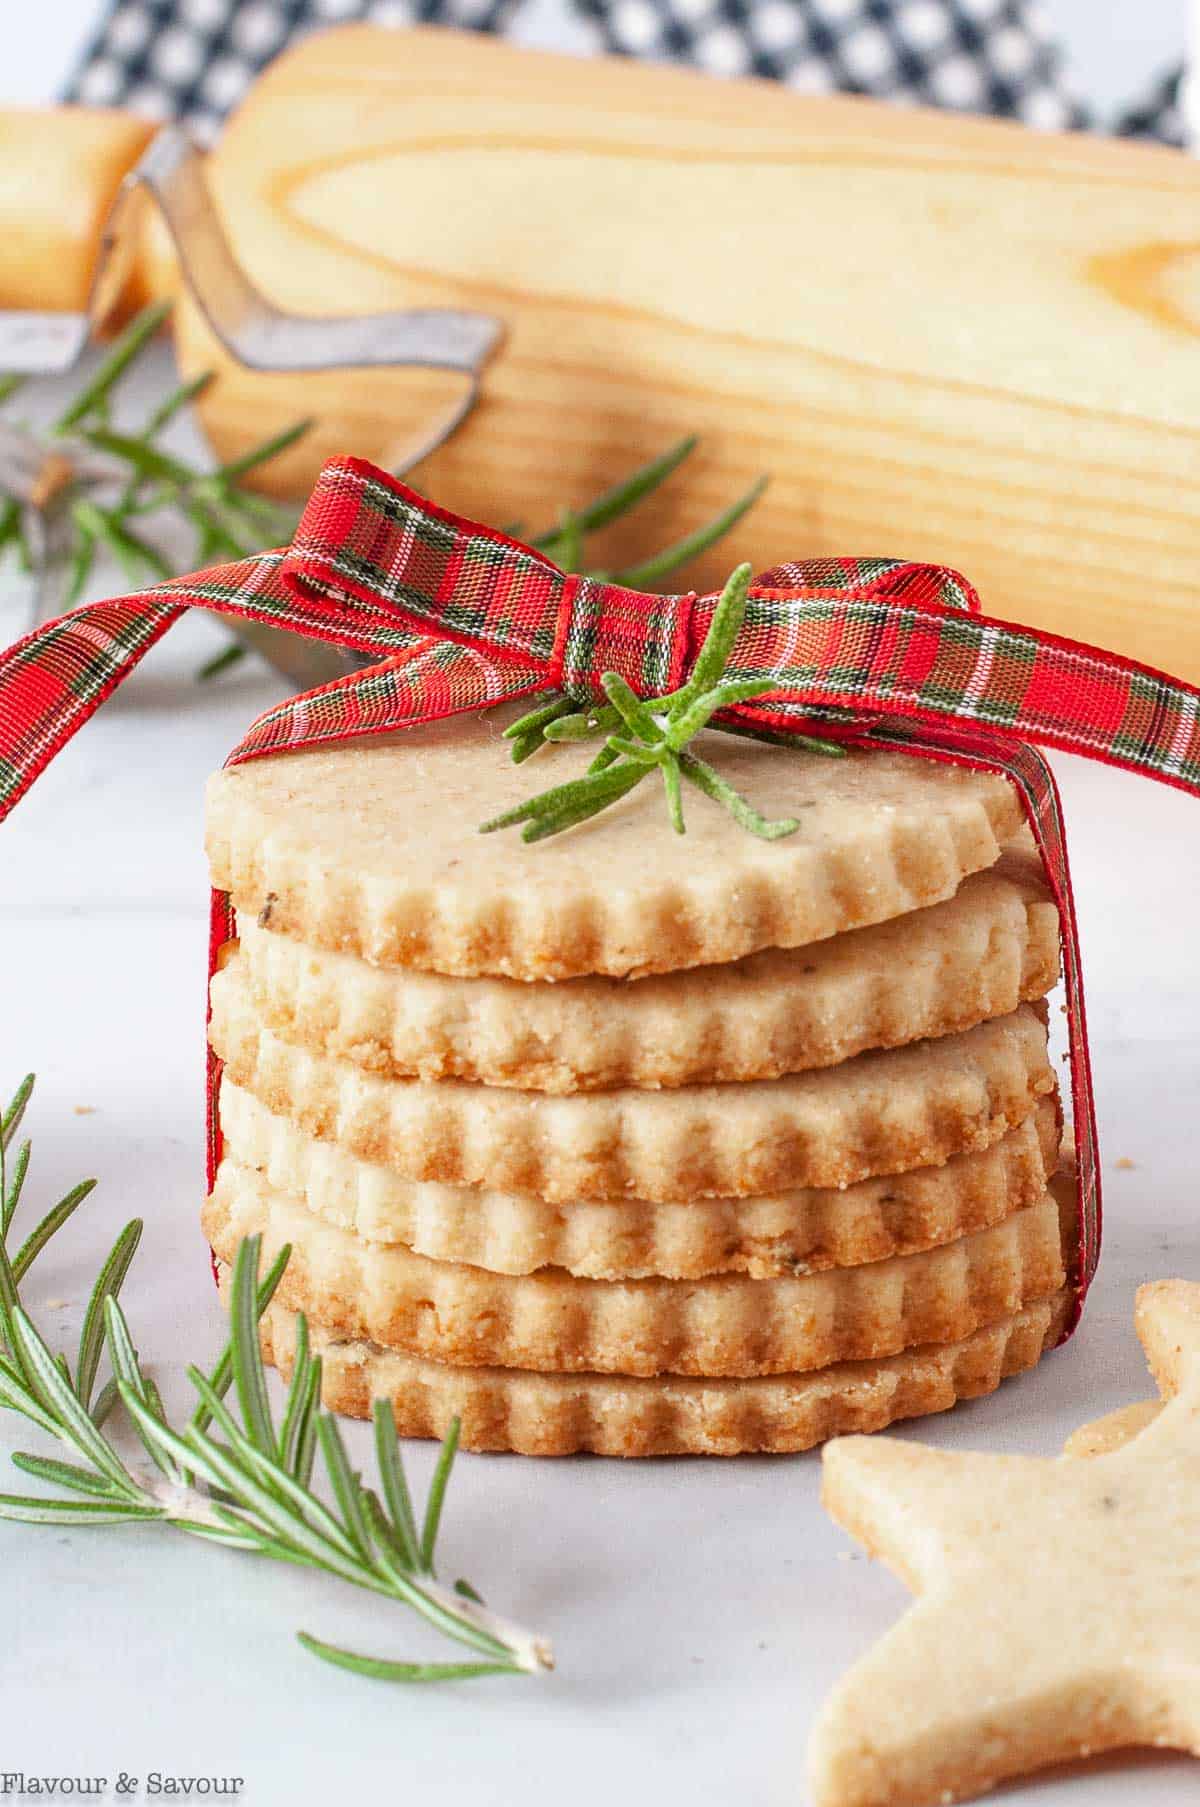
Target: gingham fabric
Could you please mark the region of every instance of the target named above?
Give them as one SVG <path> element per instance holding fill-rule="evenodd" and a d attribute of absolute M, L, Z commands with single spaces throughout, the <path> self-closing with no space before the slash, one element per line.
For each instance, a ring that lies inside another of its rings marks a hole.
<path fill-rule="evenodd" d="M 690 63 L 721 76 L 759 74 L 808 92 L 835 90 L 1021 119 L 1034 126 L 1061 129 L 1083 123 L 1083 112 L 1068 88 L 1061 51 L 1036 5 L 1026 0 L 579 0 L 580 8 L 597 22 L 605 49 L 634 57 Z"/>
<path fill-rule="evenodd" d="M 1061 51 L 1035 0 L 559 0 L 568 28 L 597 47 L 625 55 L 694 65 L 720 75 L 758 74 L 810 91 L 844 91 L 1017 118 L 1039 127 L 1059 128 L 1086 123 L 1089 115 L 1071 89 Z M 113 0 L 69 85 L 67 98 L 96 104 L 126 106 L 155 118 L 177 117 L 208 141 L 257 73 L 293 38 L 316 27 L 362 18 L 393 24 L 435 23 L 503 33 L 519 15 L 523 0 Z"/>
<path fill-rule="evenodd" d="M 616 669 L 644 696 L 687 675 L 717 604 L 715 596 L 657 596 L 564 574 L 538 552 L 490 529 L 442 511 L 368 463 L 339 459 L 326 468 L 289 548 L 76 610 L 0 654 L 0 820 L 13 808 L 58 751 L 188 606 L 270 623 L 375 656 L 376 663 L 264 713 L 230 756 L 231 763 L 324 743 L 353 740 L 565 685 L 579 699 L 599 698 L 601 673 Z M 730 670 L 772 680 L 772 692 L 728 712 L 731 720 L 787 732 L 815 724 L 857 746 L 896 746 L 910 754 L 1003 773 L 1018 787 L 1062 920 L 1081 1217 L 1078 1269 L 1080 1306 L 1097 1261 L 1100 1229 L 1099 1165 L 1076 922 L 1060 800 L 1037 741 L 1120 766 L 1200 795 L 1200 691 L 1117 655 L 986 616 L 966 580 L 943 568 L 881 559 L 824 560 L 780 566 L 754 582 Z M 209 1055 L 210 1175 L 218 1158 L 217 1065 Z M 231 927 L 229 899 L 213 897 L 213 956 Z"/>
<path fill-rule="evenodd" d="M 69 83 L 63 98 L 92 105 L 124 107 L 153 119 L 174 119 L 188 125 L 202 142 L 212 142 L 222 121 L 242 97 L 254 78 L 288 43 L 313 30 L 358 19 L 389 25 L 435 24 L 496 33 L 502 29 L 520 0 L 112 0 Z"/>
<path fill-rule="evenodd" d="M 1117 121 L 1116 130 L 1119 135 L 1152 139 L 1181 149 L 1189 141 L 1184 106 L 1186 72 L 1182 64 L 1158 81 L 1145 97 L 1126 111 Z"/>

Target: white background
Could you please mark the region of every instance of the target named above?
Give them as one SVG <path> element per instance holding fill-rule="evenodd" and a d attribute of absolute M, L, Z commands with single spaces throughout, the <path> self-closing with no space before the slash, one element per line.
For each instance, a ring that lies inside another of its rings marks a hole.
<path fill-rule="evenodd" d="M 829 1523 L 819 1506 L 817 1457 L 768 1461 L 626 1464 L 463 1457 L 448 1504 L 444 1542 L 448 1575 L 467 1574 L 495 1605 L 554 1637 L 560 1661 L 555 1676 L 405 1694 L 321 1669 L 291 1641 L 298 1626 L 385 1656 L 441 1653 L 404 1612 L 348 1596 L 345 1589 L 139 1528 L 89 1533 L 0 1526 L 5 1631 L 0 1642 L 0 1771 L 243 1776 L 249 1804 L 411 1801 L 457 1807 L 562 1799 L 576 1806 L 804 1807 L 803 1742 L 820 1700 L 856 1654 L 894 1622 L 905 1592 Z M 220 641 L 213 623 L 186 621 L 55 765 L 3 831 L 0 873 L 0 1091 L 30 1065 L 42 1076 L 30 1123 L 36 1142 L 30 1201 L 45 1205 L 86 1171 L 101 1175 L 101 1191 L 67 1232 L 30 1297 L 53 1336 L 71 1348 L 87 1282 L 120 1224 L 137 1212 L 148 1227 L 126 1296 L 143 1352 L 173 1404 L 184 1402 L 183 1361 L 211 1358 L 222 1334 L 199 1229 L 205 909 L 200 810 L 202 781 L 278 687 L 250 665 L 211 691 L 195 685 L 195 667 Z M 1191 1135 L 1200 1075 L 1196 1028 L 1200 846 L 1196 802 L 1147 783 L 1061 760 L 1088 964 L 1109 1209 L 1106 1259 L 1081 1333 L 1034 1375 L 971 1407 L 905 1432 L 948 1447 L 1008 1448 L 1052 1455 L 1076 1423 L 1150 1390 L 1130 1322 L 1136 1282 L 1168 1273 L 1200 1278 L 1200 1203 Z M 1003 1798 L 1030 1807 L 1178 1807 L 1195 1799 L 1196 1769 L 1171 1757 L 1097 1766 L 1014 1790 Z M 84 8 L 59 0 L 7 38 L 0 82 L 31 97 L 52 85 Z M 18 630 L 18 597 L 0 595 L 0 642 Z M 409 1459 L 419 1489 L 431 1463 L 423 1445 Z M 1140 6 L 1146 32 L 1173 8 Z M 31 1445 L 6 1417 L 2 1444 Z"/>
<path fill-rule="evenodd" d="M 1081 91 L 1098 106 L 1116 106 L 1134 97 L 1179 55 L 1184 41 L 1185 0 L 1044 0 L 1044 11 L 1069 45 L 1078 73 Z M 101 11 L 98 0 L 44 0 L 40 5 L 21 0 L 0 0 L 3 36 L 0 58 L 0 101 L 35 102 L 53 97 Z M 532 0 L 521 34 L 548 45 L 556 45 L 570 36 L 559 15 L 559 0 Z"/>

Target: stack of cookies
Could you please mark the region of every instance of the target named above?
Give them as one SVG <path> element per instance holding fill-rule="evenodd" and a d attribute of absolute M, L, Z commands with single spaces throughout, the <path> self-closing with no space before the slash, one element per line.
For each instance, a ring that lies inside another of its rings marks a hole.
<path fill-rule="evenodd" d="M 579 749 L 553 749 L 514 769 L 498 711 L 373 740 L 257 761 L 216 775 L 208 793 L 208 843 L 214 885 L 231 893 L 239 923 L 212 983 L 211 1040 L 221 1062 L 222 1159 L 204 1225 L 221 1264 L 249 1232 L 294 1252 L 263 1329 L 269 1356 L 287 1373 L 299 1308 L 323 1357 L 326 1402 L 356 1416 L 387 1395 L 403 1435 L 441 1435 L 457 1413 L 467 1448 L 638 1455 L 786 1450 L 948 1406 L 1032 1365 L 1059 1337 L 1069 1311 L 1075 1196 L 1057 1170 L 1061 1122 L 1043 999 L 1058 978 L 1058 924 L 1010 785 L 1001 778 L 878 750 L 827 760 L 720 736 L 713 755 L 730 780 L 766 813 L 800 819 L 789 839 L 759 842 L 704 798 L 689 799 L 688 835 L 677 838 L 651 782 L 588 824 L 537 846 L 477 826 L 535 789 L 573 774 Z"/>

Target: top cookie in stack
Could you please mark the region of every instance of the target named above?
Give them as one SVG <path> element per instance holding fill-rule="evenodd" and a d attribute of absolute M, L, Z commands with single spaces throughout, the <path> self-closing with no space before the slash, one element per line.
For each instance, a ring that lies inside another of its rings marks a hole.
<path fill-rule="evenodd" d="M 723 739 L 721 771 L 759 807 L 799 818 L 796 834 L 768 844 L 741 832 L 723 811 L 696 799 L 684 839 L 672 834 L 651 784 L 577 830 L 534 847 L 476 829 L 528 791 L 492 713 L 370 741 L 256 761 L 218 774 L 209 788 L 208 841 L 214 885 L 231 893 L 240 927 L 213 982 L 212 1042 L 222 1061 L 223 1158 L 204 1222 L 221 1262 L 250 1231 L 295 1250 L 265 1334 L 286 1369 L 295 1309 L 303 1308 L 325 1357 L 326 1400 L 351 1413 L 388 1394 L 402 1432 L 440 1435 L 457 1412 L 467 1447 L 636 1454 L 802 1448 L 825 1436 L 944 1406 L 1034 1362 L 1065 1322 L 1074 1199 L 1055 1175 L 1060 1123 L 1041 1000 L 1058 978 L 1058 924 L 1006 781 L 880 750 L 829 760 Z M 555 780 L 572 774 L 573 752 L 554 751 Z"/>

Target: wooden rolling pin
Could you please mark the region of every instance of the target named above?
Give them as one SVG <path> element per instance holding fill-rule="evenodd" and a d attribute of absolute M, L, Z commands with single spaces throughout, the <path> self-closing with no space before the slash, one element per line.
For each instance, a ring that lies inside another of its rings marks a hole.
<path fill-rule="evenodd" d="M 543 523 L 691 429 L 703 435 L 702 451 L 646 522 L 623 521 L 596 553 L 606 564 L 688 529 L 766 470 L 773 484 L 730 544 L 688 571 L 688 582 L 718 582 L 734 554 L 764 566 L 783 558 L 846 550 L 944 560 L 967 572 L 993 611 L 1095 640 L 1200 680 L 1200 166 L 1167 150 L 844 99 L 806 99 L 770 84 L 716 81 L 683 71 L 537 55 L 481 37 L 358 26 L 311 38 L 284 55 L 256 85 L 210 158 L 211 183 L 238 258 L 276 302 L 313 313 L 443 304 L 483 309 L 506 319 L 509 336 L 485 375 L 484 400 L 458 435 L 418 471 L 419 486 L 449 506 L 486 519 Z M 274 486 L 303 491 L 326 454 L 350 450 L 388 464 L 449 394 L 445 379 L 409 372 L 269 377 L 234 367 L 186 302 L 176 321 L 185 374 L 216 365 L 221 377 L 202 400 L 203 421 L 221 457 L 306 412 L 320 427 L 269 473 Z"/>
<path fill-rule="evenodd" d="M 153 126 L 132 116 L 98 109 L 64 108 L 40 111 L 0 109 L 0 240 L 5 248 L 0 264 L 0 310 L 80 312 L 86 307 L 105 221 L 123 176 L 138 159 L 153 133 Z M 132 270 L 124 304 L 134 304 L 138 291 L 138 274 Z"/>

